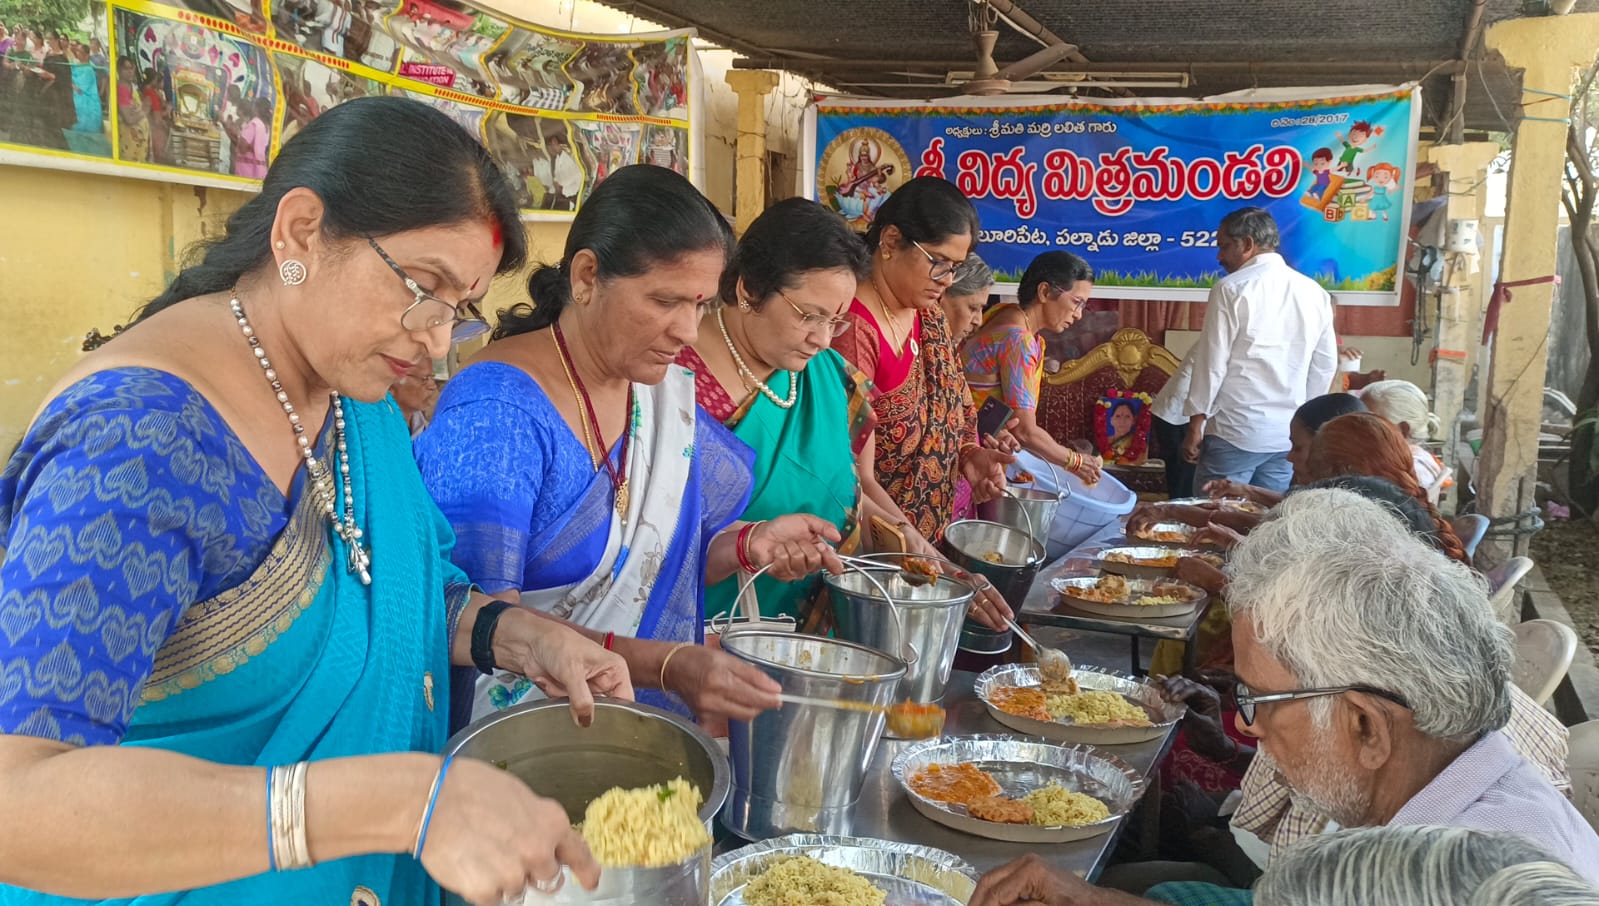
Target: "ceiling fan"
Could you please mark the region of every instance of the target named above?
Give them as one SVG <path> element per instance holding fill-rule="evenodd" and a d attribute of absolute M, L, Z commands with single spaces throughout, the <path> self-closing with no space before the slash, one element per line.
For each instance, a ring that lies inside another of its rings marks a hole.
<path fill-rule="evenodd" d="M 923 72 L 898 72 L 893 74 L 912 79 L 927 80 L 928 96 L 955 95 L 993 96 L 1014 92 L 1047 92 L 1069 87 L 1072 81 L 1083 81 L 1084 74 L 1051 74 L 1059 77 L 1038 81 L 1027 81 L 1030 77 L 1070 56 L 1076 49 L 1072 44 L 1048 45 L 1024 59 L 1001 68 L 994 60 L 993 53 L 999 34 L 995 27 L 1000 14 L 985 0 L 973 0 L 970 16 L 970 25 L 977 52 L 975 66 L 971 71 L 953 71 L 941 75 Z M 851 87 L 922 88 L 915 83 L 897 82 L 893 83 L 847 83 Z"/>

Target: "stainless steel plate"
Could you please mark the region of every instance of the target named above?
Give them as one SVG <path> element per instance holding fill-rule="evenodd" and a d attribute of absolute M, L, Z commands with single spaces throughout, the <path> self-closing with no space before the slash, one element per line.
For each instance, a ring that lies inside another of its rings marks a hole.
<path fill-rule="evenodd" d="M 1138 743 L 1161 737 L 1185 715 L 1186 705 L 1165 701 L 1154 684 L 1118 672 L 1095 667 L 1080 666 L 1074 667 L 1073 676 L 1084 691 L 1101 690 L 1119 693 L 1144 709 L 1152 723 L 1149 727 L 1113 727 L 1076 724 L 1069 719 L 1044 721 L 1007 713 L 993 704 L 992 691 L 1007 686 L 1035 687 L 1040 685 L 1038 668 L 1031 664 L 1007 664 L 991 668 L 980 675 L 975 682 L 974 690 L 995 720 L 1021 732 L 1051 740 L 1096 745 L 1118 745 Z"/>
<path fill-rule="evenodd" d="M 1061 577 L 1051 580 L 1051 586 L 1062 598 L 1063 603 L 1074 609 L 1101 616 L 1132 619 L 1173 617 L 1189 614 L 1207 602 L 1208 594 L 1198 587 L 1173 579 L 1129 578 L 1128 582 L 1132 602 L 1144 595 L 1152 594 L 1155 584 L 1178 586 L 1190 599 L 1180 603 L 1144 605 L 1127 601 L 1112 603 L 1092 601 L 1077 596 L 1078 591 L 1094 587 L 1101 577 L 1085 577 Z"/>
<path fill-rule="evenodd" d="M 775 861 L 790 856 L 807 856 L 825 864 L 854 871 L 887 893 L 885 906 L 966 906 L 975 888 L 978 874 L 968 863 L 953 854 L 929 847 L 868 838 L 798 834 L 762 841 L 722 855 L 713 862 L 710 903 L 716 906 L 744 906 L 743 889 Z"/>
<path fill-rule="evenodd" d="M 963 832 L 1002 841 L 1030 843 L 1058 843 L 1089 838 L 1110 831 L 1121 817 L 1130 812 L 1145 790 L 1145 783 L 1135 770 L 1118 758 L 1086 746 L 1064 746 L 1040 740 L 1022 739 L 1007 735 L 988 734 L 936 739 L 912 746 L 899 754 L 892 764 L 892 772 L 916 810 L 932 820 Z M 932 764 L 951 765 L 970 763 L 992 775 L 1006 796 L 1017 799 L 1052 783 L 1097 798 L 1109 808 L 1110 817 L 1091 824 L 1072 826 L 1049 826 L 998 823 L 971 816 L 966 806 L 929 800 L 910 789 L 908 780 L 918 771 Z"/>

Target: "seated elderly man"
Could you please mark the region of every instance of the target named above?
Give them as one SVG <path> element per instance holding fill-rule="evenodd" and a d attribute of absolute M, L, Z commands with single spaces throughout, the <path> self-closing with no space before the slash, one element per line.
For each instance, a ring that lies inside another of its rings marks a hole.
<path fill-rule="evenodd" d="M 1516 833 L 1593 882 L 1599 882 L 1599 837 L 1535 766 L 1515 750 L 1502 730 L 1510 717 L 1510 632 L 1495 620 L 1482 579 L 1420 541 L 1384 507 L 1345 490 L 1305 491 L 1288 499 L 1234 551 L 1228 570 L 1241 728 L 1271 757 L 1294 796 L 1345 828 L 1391 825 L 1446 825 Z M 981 880 L 971 906 L 1035 902 L 1064 906 L 1113 906 L 1140 902 L 1203 903 L 1248 902 L 1248 893 L 1182 884 L 1160 884 L 1148 892 L 1149 900 L 1098 889 L 1030 858 L 997 869 Z"/>

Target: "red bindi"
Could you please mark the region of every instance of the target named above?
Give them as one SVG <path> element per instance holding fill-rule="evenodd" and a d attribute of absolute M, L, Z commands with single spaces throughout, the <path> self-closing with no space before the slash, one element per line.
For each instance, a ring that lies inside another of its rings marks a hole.
<path fill-rule="evenodd" d="M 503 229 L 500 222 L 496 221 L 491 224 L 491 235 L 493 246 L 497 249 L 501 247 L 503 243 Z"/>

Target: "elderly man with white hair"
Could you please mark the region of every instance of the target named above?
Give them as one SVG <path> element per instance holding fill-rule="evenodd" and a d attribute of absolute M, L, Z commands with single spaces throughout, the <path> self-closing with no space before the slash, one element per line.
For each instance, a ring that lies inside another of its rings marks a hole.
<path fill-rule="evenodd" d="M 1519 836 L 1460 827 L 1390 826 L 1347 831 L 1304 840 L 1274 861 L 1256 887 L 1255 906 L 1592 906 L 1599 901 L 1599 890 Z"/>
<path fill-rule="evenodd" d="M 1515 833 L 1592 881 L 1599 881 L 1599 838 L 1572 806 L 1501 732 L 1510 715 L 1510 633 L 1494 618 L 1481 577 L 1422 543 L 1386 508 L 1349 491 L 1330 489 L 1293 494 L 1235 549 L 1228 567 L 1240 726 L 1274 762 L 1295 797 L 1347 828 L 1387 825 L 1445 825 Z M 1054 873 L 1034 859 L 997 868 L 981 881 L 971 906 L 1033 902 L 1109 906 L 1146 901 Z M 1152 901 L 1181 904 L 1248 902 L 1248 892 L 1226 893 L 1209 885 L 1159 884 L 1146 894 Z"/>

